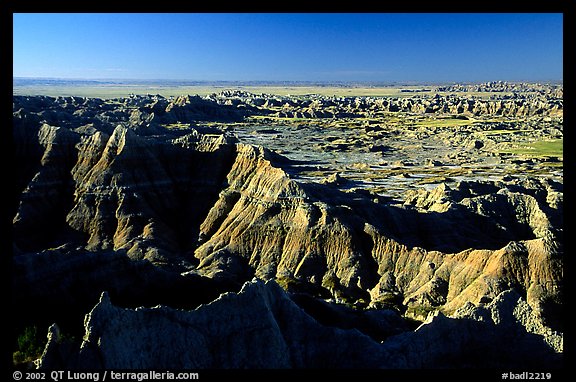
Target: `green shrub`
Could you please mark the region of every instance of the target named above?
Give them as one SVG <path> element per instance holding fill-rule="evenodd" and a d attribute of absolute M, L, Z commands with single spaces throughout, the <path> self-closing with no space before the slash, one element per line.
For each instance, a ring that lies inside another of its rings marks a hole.
<path fill-rule="evenodd" d="M 415 319 L 420 320 L 422 321 L 426 319 L 429 314 L 430 313 L 440 309 L 439 308 L 425 305 L 413 305 L 408 307 L 406 311 L 406 315 Z"/>
<path fill-rule="evenodd" d="M 30 326 L 25 328 L 23 333 L 18 336 L 17 341 L 17 345 L 18 349 L 13 353 L 13 362 L 16 364 L 28 362 L 32 361 L 40 357 L 44 349 L 46 341 L 45 336 L 40 335 L 36 326 Z"/>

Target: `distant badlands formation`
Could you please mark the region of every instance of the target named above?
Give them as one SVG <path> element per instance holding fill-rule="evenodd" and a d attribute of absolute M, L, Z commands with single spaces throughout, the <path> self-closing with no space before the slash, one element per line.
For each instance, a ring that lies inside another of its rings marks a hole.
<path fill-rule="evenodd" d="M 562 304 L 563 294 L 563 183 L 546 177 L 510 176 L 495 180 L 480 179 L 407 192 L 404 200 L 383 203 L 368 193 L 343 191 L 330 182 L 300 182 L 284 170 L 291 160 L 263 147 L 242 143 L 225 129 L 203 127 L 203 122 L 237 123 L 249 116 L 325 118 L 366 118 L 379 112 L 562 119 L 562 89 L 486 99 L 455 95 L 390 98 L 281 97 L 230 91 L 205 97 L 136 96 L 110 100 L 71 97 L 13 96 L 13 132 L 16 193 L 10 203 L 13 220 L 13 311 L 18 323 L 50 327 L 46 349 L 37 364 L 43 368 L 342 368 L 561 367 L 563 347 Z M 64 334 L 77 330 L 77 341 Z M 175 124 L 186 124 L 187 128 L 168 128 Z"/>

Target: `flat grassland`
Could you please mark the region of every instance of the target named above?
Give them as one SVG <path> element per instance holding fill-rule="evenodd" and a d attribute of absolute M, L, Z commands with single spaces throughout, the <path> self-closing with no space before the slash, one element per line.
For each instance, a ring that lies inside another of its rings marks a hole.
<path fill-rule="evenodd" d="M 28 81 L 24 83 L 13 83 L 13 95 L 33 95 L 90 97 L 108 99 L 126 97 L 132 94 L 142 95 L 149 94 L 158 94 L 165 97 L 187 95 L 198 95 L 203 96 L 227 90 L 238 90 L 258 94 L 262 93 L 283 96 L 291 95 L 296 96 L 313 95 L 344 97 L 368 96 L 373 97 L 408 97 L 418 94 L 425 95 L 435 94 L 433 86 L 397 85 L 383 86 L 349 85 L 345 86 L 337 85 L 250 85 L 220 84 L 206 84 L 192 85 L 136 83 L 109 83 L 105 82 L 77 83 L 62 81 L 58 82 Z M 468 92 L 465 94 L 480 97 L 487 97 L 490 93 L 482 92 Z"/>
<path fill-rule="evenodd" d="M 531 157 L 542 157 L 546 156 L 557 157 L 563 157 L 563 139 L 550 139 L 546 140 L 542 140 L 530 142 L 524 142 L 516 144 L 512 148 L 500 150 L 503 152 L 508 152 L 514 154 L 518 154 Z"/>

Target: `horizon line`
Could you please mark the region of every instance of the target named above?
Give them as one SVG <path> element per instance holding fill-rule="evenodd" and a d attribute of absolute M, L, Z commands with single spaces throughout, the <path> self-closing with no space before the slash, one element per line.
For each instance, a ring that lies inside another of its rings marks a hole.
<path fill-rule="evenodd" d="M 382 80 L 292 80 L 288 79 L 284 80 L 211 80 L 189 79 L 168 79 L 156 78 L 152 79 L 138 78 L 102 78 L 80 77 L 73 78 L 63 77 L 22 76 L 21 76 L 12 76 L 13 80 L 20 80 L 75 81 L 110 82 L 123 82 L 161 83 L 163 82 L 172 83 L 176 82 L 203 83 L 227 83 L 244 84 L 248 83 L 269 84 L 275 84 L 288 83 L 296 85 L 299 84 L 321 84 L 325 85 L 334 84 L 352 84 L 409 85 L 429 85 L 452 84 L 467 84 L 504 83 L 563 83 L 563 79 L 554 79 L 538 80 L 534 79 L 516 80 L 497 79 L 489 80 L 465 80 L 461 81 L 453 80 L 435 80 L 429 81 L 407 80 L 390 80 L 386 81 Z"/>

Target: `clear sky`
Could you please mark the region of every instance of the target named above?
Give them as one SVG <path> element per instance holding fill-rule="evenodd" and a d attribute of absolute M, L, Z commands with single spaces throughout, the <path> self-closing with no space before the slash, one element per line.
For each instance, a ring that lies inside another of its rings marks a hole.
<path fill-rule="evenodd" d="M 88 13 L 84 14 L 64 13 L 15 13 L 13 17 L 13 76 L 18 77 L 37 77 L 115 79 L 156 79 L 224 81 L 377 81 L 453 82 L 503 80 L 510 81 L 542 81 L 563 79 L 563 13 L 365 13 L 175 13 Z"/>

